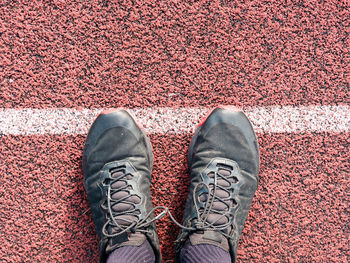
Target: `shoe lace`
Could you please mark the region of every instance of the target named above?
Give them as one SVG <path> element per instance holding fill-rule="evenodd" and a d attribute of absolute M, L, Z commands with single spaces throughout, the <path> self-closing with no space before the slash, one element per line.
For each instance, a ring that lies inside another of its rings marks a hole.
<path fill-rule="evenodd" d="M 118 176 L 110 178 L 107 191 L 107 203 L 108 219 L 102 229 L 103 234 L 108 237 L 115 237 L 127 232 L 133 233 L 138 232 L 145 233 L 150 232 L 146 229 L 153 223 L 168 214 L 171 220 L 179 227 L 188 231 L 209 230 L 218 231 L 227 238 L 233 239 L 226 231 L 232 224 L 234 219 L 234 210 L 229 207 L 234 207 L 238 204 L 232 196 L 233 190 L 232 184 L 238 183 L 238 179 L 233 172 L 233 168 L 223 164 L 217 169 L 213 169 L 205 173 L 209 180 L 205 180 L 199 183 L 194 187 L 193 196 L 194 203 L 197 216 L 193 222 L 193 226 L 185 226 L 178 222 L 167 207 L 163 206 L 158 206 L 149 211 L 143 219 L 139 219 L 139 210 L 135 207 L 137 204 L 131 201 L 130 185 L 128 183 L 117 188 L 111 186 L 121 181 L 128 182 L 128 178 L 132 177 L 133 173 L 119 173 Z M 120 203 L 130 204 L 133 208 L 123 211 L 116 212 L 113 208 Z M 114 199 L 113 195 L 122 191 L 126 191 L 129 193 L 120 199 Z M 225 210 L 215 208 L 215 202 L 223 203 L 230 208 Z M 217 194 L 220 191 L 228 194 L 228 197 L 223 197 Z M 111 227 L 120 230 L 113 233 L 107 230 Z M 120 217 L 124 215 L 128 215 L 138 219 L 131 220 L 126 217 Z M 159 214 L 152 218 L 153 213 L 158 210 L 162 210 Z M 219 223 L 224 217 L 228 218 L 226 223 Z M 210 215 L 216 215 L 215 220 L 209 220 Z M 209 197 L 201 200 L 201 195 L 206 195 Z M 218 181 L 226 182 L 226 184 L 218 183 Z M 122 225 L 119 221 L 125 222 Z"/>
<path fill-rule="evenodd" d="M 193 231 L 207 230 L 218 231 L 227 238 L 232 239 L 234 238 L 225 231 L 233 224 L 235 208 L 236 208 L 238 204 L 233 196 L 233 184 L 239 183 L 233 168 L 225 164 L 218 163 L 216 169 L 211 169 L 205 172 L 206 179 L 196 185 L 193 191 L 193 199 L 197 216 L 193 221 L 193 227 L 184 226 L 176 221 L 173 216 L 169 213 L 170 217 L 174 223 L 184 230 Z M 216 207 L 218 203 L 227 207 L 227 209 L 222 209 Z M 225 217 L 227 222 L 220 223 Z"/>
<path fill-rule="evenodd" d="M 141 199 L 137 194 L 133 193 L 133 188 L 131 183 L 130 185 L 130 180 L 135 176 L 133 172 L 126 171 L 125 166 L 122 166 L 109 172 L 112 175 L 105 180 L 104 184 L 108 185 L 106 201 L 102 207 L 107 211 L 107 220 L 102 229 L 102 233 L 106 236 L 110 238 L 116 237 L 125 233 L 133 233 L 137 232 L 146 233 L 150 231 L 146 229 L 153 223 L 160 218 L 157 217 L 151 218 L 153 213 L 158 207 L 154 208 L 141 219 L 140 216 L 140 211 L 137 207 L 141 200 Z M 116 210 L 121 205 L 128 206 L 127 209 Z M 121 198 L 114 198 L 120 194 Z"/>
<path fill-rule="evenodd" d="M 238 182 L 238 178 L 234 174 L 232 168 L 226 165 L 220 164 L 218 168 L 206 174 L 207 177 L 212 177 L 210 184 L 203 182 L 201 182 L 195 186 L 193 193 L 193 198 L 197 214 L 197 219 L 193 222 L 197 230 L 211 230 L 220 231 L 225 237 L 232 238 L 224 231 L 232 225 L 234 218 L 234 209 L 237 205 L 237 203 L 233 196 L 234 188 L 233 190 L 232 184 L 236 184 Z M 216 204 L 222 204 L 227 209 L 218 208 Z M 199 191 L 198 198 L 195 197 Z M 200 206 L 204 201 L 204 206 Z M 200 200 L 202 195 L 203 196 L 202 200 Z"/>

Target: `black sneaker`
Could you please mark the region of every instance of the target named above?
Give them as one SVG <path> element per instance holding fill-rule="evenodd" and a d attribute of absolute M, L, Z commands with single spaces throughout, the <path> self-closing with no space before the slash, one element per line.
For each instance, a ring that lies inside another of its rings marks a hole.
<path fill-rule="evenodd" d="M 115 110 L 102 112 L 94 122 L 89 132 L 84 146 L 83 161 L 84 183 L 91 209 L 99 240 L 100 262 L 105 262 L 109 254 L 116 249 L 123 246 L 132 245 L 139 246 L 147 239 L 154 251 L 156 262 L 162 262 L 161 257 L 158 238 L 155 227 L 153 215 L 153 209 L 150 191 L 151 174 L 153 162 L 152 148 L 149 140 L 128 112 L 124 110 Z"/>
<path fill-rule="evenodd" d="M 191 177 L 190 191 L 187 200 L 183 220 L 183 225 L 176 242 L 176 260 L 179 261 L 180 251 L 187 241 L 193 245 L 204 244 L 215 245 L 230 253 L 233 263 L 236 259 L 238 242 L 254 195 L 258 185 L 259 155 L 257 138 L 251 124 L 243 112 L 231 110 L 226 108 L 215 108 L 203 123 L 198 126 L 192 139 L 189 151 L 189 165 Z"/>

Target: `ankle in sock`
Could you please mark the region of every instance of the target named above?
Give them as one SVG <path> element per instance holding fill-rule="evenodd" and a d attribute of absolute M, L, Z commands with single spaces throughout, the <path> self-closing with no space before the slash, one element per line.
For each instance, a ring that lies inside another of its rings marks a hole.
<path fill-rule="evenodd" d="M 190 241 L 188 241 L 182 249 L 180 255 L 180 262 L 183 263 L 205 263 L 209 262 L 214 263 L 231 263 L 231 258 L 229 253 L 223 249 L 217 246 L 209 244 L 206 244 L 192 245 Z"/>
<path fill-rule="evenodd" d="M 154 263 L 155 261 L 155 255 L 151 246 L 147 240 L 145 240 L 143 244 L 139 246 L 135 246 L 129 245 L 121 247 L 116 249 L 108 256 L 107 263 Z"/>

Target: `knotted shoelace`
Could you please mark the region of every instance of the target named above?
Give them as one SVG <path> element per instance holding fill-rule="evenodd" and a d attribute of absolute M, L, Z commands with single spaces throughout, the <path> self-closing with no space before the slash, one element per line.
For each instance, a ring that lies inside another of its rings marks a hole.
<path fill-rule="evenodd" d="M 112 238 L 123 234 L 127 232 L 133 233 L 138 232 L 145 233 L 149 232 L 147 229 L 152 223 L 162 218 L 168 214 L 171 220 L 179 227 L 188 231 L 209 230 L 218 231 L 226 237 L 232 238 L 224 231 L 232 225 L 234 218 L 232 206 L 238 205 L 232 196 L 233 192 L 232 183 L 236 183 L 239 181 L 227 167 L 208 172 L 207 173 L 208 178 L 210 178 L 209 183 L 200 182 L 195 187 L 193 191 L 193 199 L 197 216 L 193 222 L 193 226 L 185 226 L 179 223 L 174 217 L 168 207 L 162 206 L 154 207 L 143 219 L 139 219 L 140 211 L 134 207 L 141 202 L 140 197 L 131 194 L 129 191 L 132 187 L 126 182 L 133 177 L 133 173 L 124 173 L 122 169 L 113 173 L 108 185 L 106 205 L 105 208 L 108 213 L 107 221 L 103 226 L 102 231 L 105 236 Z M 152 214 L 158 210 L 162 210 L 158 215 L 152 218 Z"/>

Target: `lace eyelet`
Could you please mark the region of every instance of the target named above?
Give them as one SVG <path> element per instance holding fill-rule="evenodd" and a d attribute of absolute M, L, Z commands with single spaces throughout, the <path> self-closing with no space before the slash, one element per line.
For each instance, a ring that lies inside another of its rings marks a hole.
<path fill-rule="evenodd" d="M 105 178 L 102 182 L 102 186 L 108 186 L 109 185 L 108 180 L 109 182 L 109 178 Z"/>
<path fill-rule="evenodd" d="M 231 177 L 233 178 L 233 184 L 237 184 L 239 181 L 237 177 L 235 176 Z"/>

